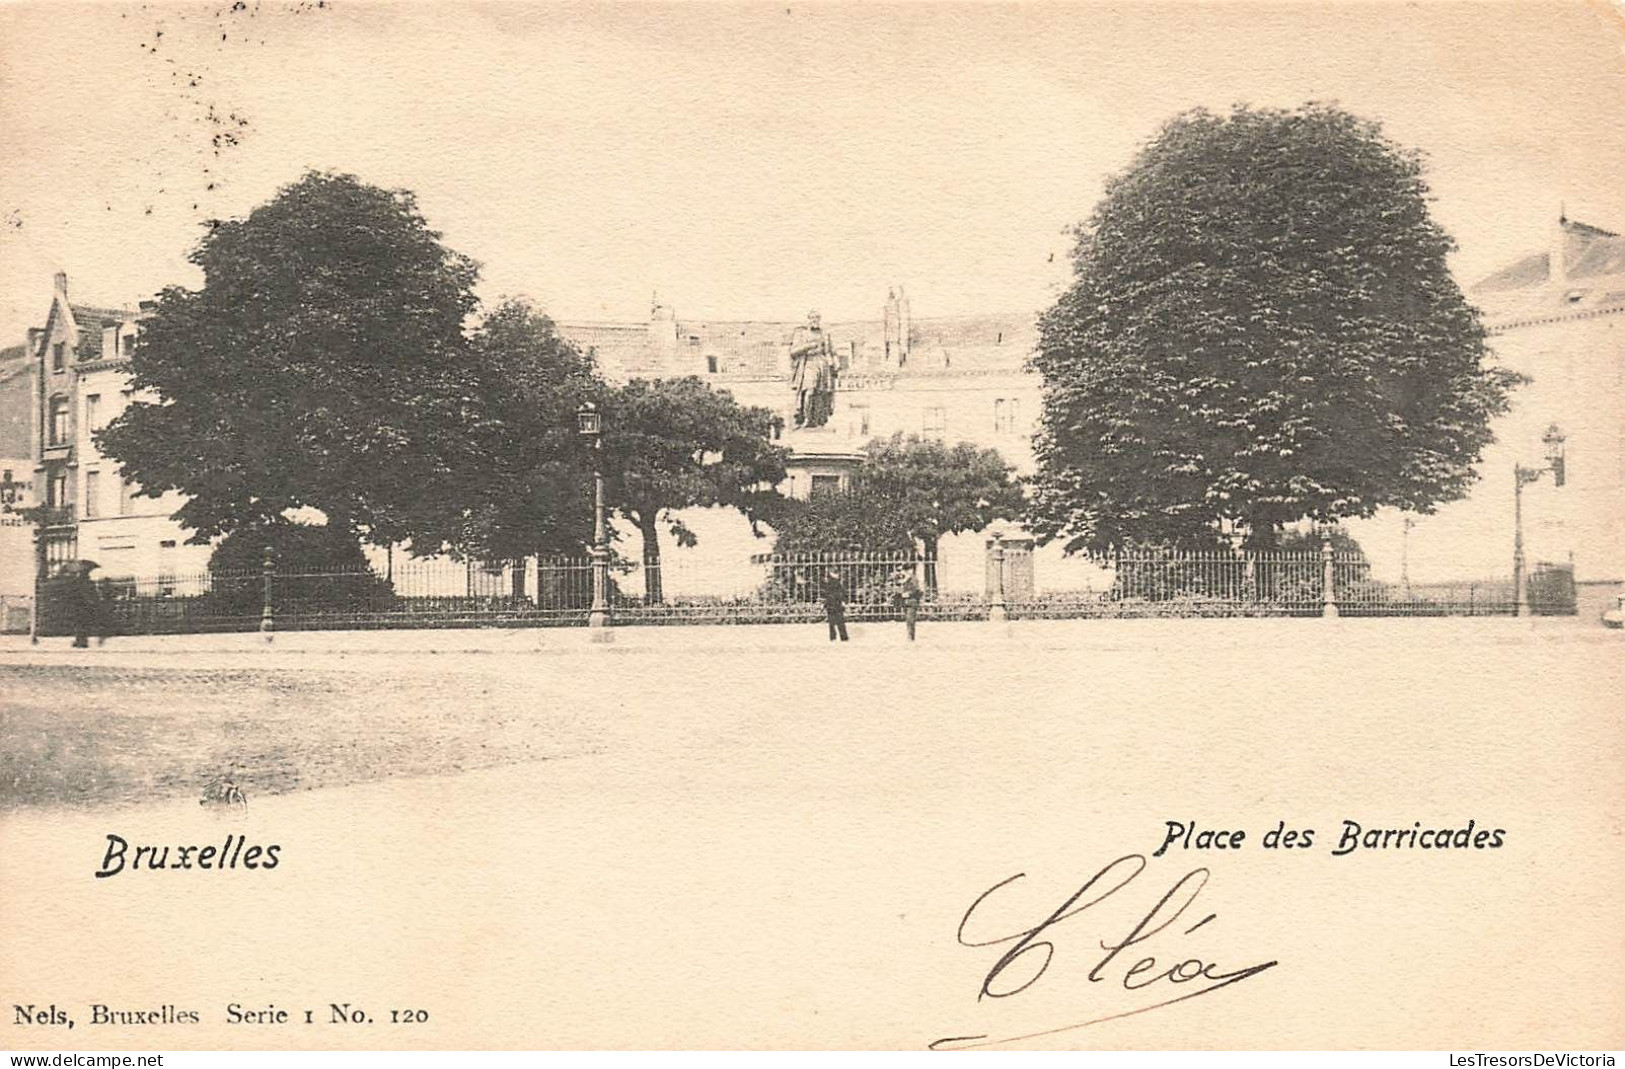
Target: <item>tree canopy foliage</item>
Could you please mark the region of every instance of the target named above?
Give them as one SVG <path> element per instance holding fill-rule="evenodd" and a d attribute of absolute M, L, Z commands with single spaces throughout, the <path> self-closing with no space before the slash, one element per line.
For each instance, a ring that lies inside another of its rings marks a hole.
<path fill-rule="evenodd" d="M 742 406 L 695 378 L 607 386 L 592 359 L 558 334 L 551 320 L 523 300 L 504 300 L 467 330 L 475 309 L 476 264 L 444 247 L 407 192 L 378 189 L 348 175 L 309 172 L 241 220 L 213 221 L 190 259 L 204 271 L 200 289 L 166 288 L 144 320 L 132 359 L 133 386 L 160 401 L 133 404 L 98 436 L 98 445 L 150 496 L 177 490 L 187 499 L 176 515 L 200 543 L 241 530 L 252 543 L 304 510 L 318 510 L 334 536 L 494 560 L 583 552 L 592 542 L 592 465 L 601 463 L 610 485 L 609 501 L 642 531 L 646 559 L 658 562 L 660 522 L 684 545 L 694 540 L 673 511 L 717 504 L 768 519 L 787 452 L 771 445 L 772 413 Z M 605 440 L 597 456 L 577 431 L 576 410 L 589 399 L 604 411 Z"/>
<path fill-rule="evenodd" d="M 634 379 L 605 394 L 603 458 L 610 502 L 640 530 L 645 565 L 658 565 L 661 559 L 660 530 L 662 523 L 680 546 L 694 546 L 697 536 L 673 514 L 682 509 L 713 506 L 734 507 L 753 522 L 775 520 L 782 498 L 773 487 L 785 478 L 788 451 L 770 443 L 775 414 L 764 408 L 740 406 L 728 392 L 715 390 L 696 376 L 670 379 Z M 657 567 L 645 574 L 650 599 L 661 599 L 660 573 Z"/>
<path fill-rule="evenodd" d="M 582 554 L 590 545 L 593 531 L 590 446 L 577 432 L 577 409 L 586 402 L 601 403 L 607 389 L 591 358 L 558 334 L 551 320 L 524 300 L 510 298 L 486 315 L 467 341 L 466 370 L 473 404 L 463 422 L 456 450 L 447 454 L 450 489 L 442 499 L 423 503 L 410 525 L 414 549 L 431 553 L 448 546 L 459 554 L 486 560 Z"/>
<path fill-rule="evenodd" d="M 190 258 L 204 273 L 201 289 L 166 288 L 144 320 L 132 359 L 133 386 L 162 400 L 131 405 L 98 436 L 98 446 L 152 497 L 173 489 L 187 496 L 176 517 L 201 542 L 240 528 L 271 525 L 291 509 L 318 508 L 337 529 L 363 530 L 379 544 L 407 536 L 419 501 L 453 491 L 447 462 L 475 406 L 464 362 L 463 322 L 475 307 L 476 264 L 442 246 L 408 193 L 374 188 L 351 176 L 310 172 L 241 220 L 214 221 Z"/>
<path fill-rule="evenodd" d="M 1271 544 L 1283 523 L 1365 516 L 1386 505 L 1423 513 L 1464 495 L 1517 376 L 1486 364 L 1485 331 L 1447 269 L 1452 239 L 1430 219 L 1421 157 L 1391 142 L 1377 125 L 1322 104 L 1291 111 L 1236 109 L 1224 116 L 1196 110 L 1174 118 L 1108 186 L 1103 200 L 1076 233 L 1074 283 L 1042 318 L 1033 365 L 1044 379 L 1044 410 L 1035 443 L 1038 468 L 1031 524 L 1042 539 L 1064 538 L 1069 550 L 1102 551 L 1131 542 L 1208 544 L 1222 519 L 1244 528 L 1252 545 Z"/>

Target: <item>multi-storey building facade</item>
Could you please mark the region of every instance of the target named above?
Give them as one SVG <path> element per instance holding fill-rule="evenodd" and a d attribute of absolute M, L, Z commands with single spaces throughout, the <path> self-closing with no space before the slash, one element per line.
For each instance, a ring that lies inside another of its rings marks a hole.
<path fill-rule="evenodd" d="M 0 349 L 0 631 L 26 631 L 34 585 L 32 543 L 34 527 L 26 512 L 35 505 L 31 437 L 32 365 L 26 345 L 18 345 Z"/>
<path fill-rule="evenodd" d="M 1562 217 L 1553 224 L 1547 249 L 1532 251 L 1468 288 L 1468 297 L 1482 312 L 1496 362 L 1528 377 L 1528 382 L 1513 393 L 1511 412 L 1494 424 L 1496 439 L 1479 465 L 1480 479 L 1468 497 L 1424 517 L 1381 516 L 1354 526 L 1357 537 L 1390 578 L 1402 570 L 1418 581 L 1512 574 L 1514 530 L 1514 467 L 1545 465 L 1543 437 L 1554 424 L 1565 438 L 1566 482 L 1561 488 L 1549 474 L 1523 489 L 1524 532 L 1528 563 L 1572 564 L 1581 582 L 1616 582 L 1625 577 L 1625 297 L 1625 237 Z"/>
<path fill-rule="evenodd" d="M 189 533 L 169 518 L 182 502 L 172 494 L 158 499 L 139 496 L 137 487 L 97 450 L 93 436 L 136 398 L 129 377 L 129 357 L 138 329 L 139 311 L 71 302 L 66 274 L 56 274 L 51 304 L 43 326 L 29 332 L 28 347 L 33 366 L 32 443 L 34 492 L 49 511 L 44 533 L 48 556 L 60 559 L 79 558 L 97 561 L 104 576 L 170 576 L 205 568 L 209 549 L 185 543 Z"/>
<path fill-rule="evenodd" d="M 785 443 L 796 451 L 790 494 L 805 497 L 813 475 L 803 469 L 820 454 L 857 453 L 868 440 L 897 432 L 995 446 L 1021 471 L 1031 470 L 1031 435 L 1039 409 L 1039 382 L 1024 367 L 1036 337 L 1033 316 L 1016 314 L 913 319 L 906 295 L 896 288 L 888 296 L 879 319 L 825 323 L 813 312 L 807 322 L 678 320 L 672 310 L 655 301 L 648 324 L 560 323 L 561 334 L 596 354 L 602 368 L 613 378 L 697 375 L 743 403 L 772 409 L 786 428 Z M 815 427 L 797 420 L 805 401 L 796 379 L 799 355 L 816 346 L 832 370 L 833 397 L 826 416 Z"/>

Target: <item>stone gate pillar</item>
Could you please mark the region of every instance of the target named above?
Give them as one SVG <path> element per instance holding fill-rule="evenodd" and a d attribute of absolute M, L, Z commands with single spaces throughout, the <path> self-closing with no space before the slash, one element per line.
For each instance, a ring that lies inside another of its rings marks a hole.
<path fill-rule="evenodd" d="M 1034 597 L 1035 585 L 1033 557 L 1034 538 L 995 533 L 986 539 L 986 568 L 985 593 L 990 604 L 1001 599 L 1004 603 L 1029 601 Z"/>

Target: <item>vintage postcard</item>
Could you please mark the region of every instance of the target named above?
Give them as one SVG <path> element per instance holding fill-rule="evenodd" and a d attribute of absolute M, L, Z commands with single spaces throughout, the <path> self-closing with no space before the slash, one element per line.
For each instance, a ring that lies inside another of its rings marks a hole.
<path fill-rule="evenodd" d="M 1625 9 L 1611 3 L 582 4 L 119 0 L 0 4 L 0 1048 L 13 1053 L 116 1050 L 935 1049 L 1529 1051 L 1608 1066 L 1625 1042 L 1625 687 Z"/>

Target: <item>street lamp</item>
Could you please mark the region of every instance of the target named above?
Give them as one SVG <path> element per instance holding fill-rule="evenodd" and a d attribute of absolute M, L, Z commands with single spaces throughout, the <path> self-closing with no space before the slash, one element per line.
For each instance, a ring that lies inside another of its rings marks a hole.
<path fill-rule="evenodd" d="M 1557 425 L 1553 422 L 1541 439 L 1545 446 L 1546 465 L 1537 469 L 1515 463 L 1515 523 L 1514 556 L 1515 614 L 1522 617 L 1529 614 L 1526 567 L 1523 536 L 1522 495 L 1524 486 L 1536 482 L 1548 471 L 1554 475 L 1554 486 L 1561 487 L 1565 484 L 1566 460 L 1564 445 L 1567 437 L 1561 433 Z"/>
<path fill-rule="evenodd" d="M 588 400 L 578 410 L 578 432 L 584 438 L 590 439 L 593 451 L 594 512 L 594 533 L 591 551 L 592 600 L 588 618 L 589 629 L 606 628 L 609 622 L 608 595 L 608 572 L 609 554 L 602 460 L 602 438 L 601 417 L 596 405 Z"/>

